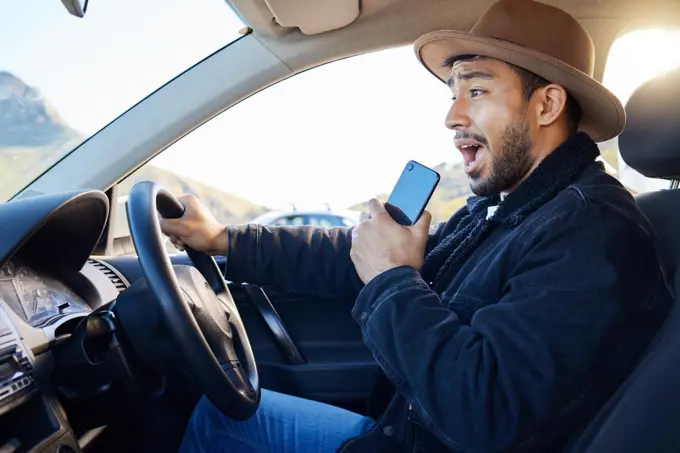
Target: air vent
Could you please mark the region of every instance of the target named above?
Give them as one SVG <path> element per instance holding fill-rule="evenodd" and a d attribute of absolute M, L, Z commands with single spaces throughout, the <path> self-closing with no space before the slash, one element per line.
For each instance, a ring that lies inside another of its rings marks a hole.
<path fill-rule="evenodd" d="M 101 261 L 94 259 L 89 259 L 88 262 L 103 273 L 114 285 L 119 292 L 122 292 L 130 286 L 127 280 L 109 265 Z"/>

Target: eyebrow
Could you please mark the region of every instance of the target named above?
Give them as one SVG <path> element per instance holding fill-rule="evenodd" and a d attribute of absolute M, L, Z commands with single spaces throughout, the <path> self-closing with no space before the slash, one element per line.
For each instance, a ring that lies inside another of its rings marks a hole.
<path fill-rule="evenodd" d="M 469 80 L 474 78 L 489 79 L 493 79 L 494 77 L 492 74 L 480 71 L 472 71 L 470 72 L 457 74 L 455 78 L 459 80 Z M 447 80 L 447 84 L 450 88 L 454 81 L 453 76 Z"/>

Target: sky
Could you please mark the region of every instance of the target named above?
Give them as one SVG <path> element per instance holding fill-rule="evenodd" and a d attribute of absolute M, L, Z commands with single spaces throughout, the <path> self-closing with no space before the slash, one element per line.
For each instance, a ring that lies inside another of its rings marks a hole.
<path fill-rule="evenodd" d="M 27 1 L 3 1 L 0 8 L 0 70 L 9 70 L 28 84 L 38 88 L 68 124 L 89 135 L 96 132 L 145 96 L 184 70 L 237 37 L 242 24 L 224 1 L 216 0 L 90 0 L 86 17 L 82 19 L 70 16 L 59 0 L 31 0 Z"/>
<path fill-rule="evenodd" d="M 290 203 L 311 208 L 328 202 L 332 207 L 345 207 L 379 193 L 390 192 L 406 161 L 413 159 L 430 166 L 443 162 L 456 163 L 461 159 L 443 122 L 451 99 L 448 90 L 417 63 L 410 46 L 355 57 L 313 69 L 267 89 L 232 108 L 173 145 L 153 160 L 152 164 L 270 207 L 280 207 Z M 243 24 L 223 0 L 91 0 L 85 20 L 69 16 L 59 0 L 7 1 L 0 8 L 0 42 L 14 44 L 0 49 L 0 70 L 9 70 L 30 85 L 38 88 L 67 124 L 89 136 L 96 132 L 121 113 L 180 72 L 235 39 Z M 680 32 L 649 31 L 623 37 L 612 48 L 604 81 L 624 102 L 637 85 L 653 74 L 680 64 L 680 54 L 654 58 L 649 51 L 680 46 Z M 629 55 L 643 55 L 651 57 L 631 71 Z M 647 182 L 635 176 L 621 175 L 642 186 Z M 666 45 L 650 47 L 649 43 L 662 41 Z"/>

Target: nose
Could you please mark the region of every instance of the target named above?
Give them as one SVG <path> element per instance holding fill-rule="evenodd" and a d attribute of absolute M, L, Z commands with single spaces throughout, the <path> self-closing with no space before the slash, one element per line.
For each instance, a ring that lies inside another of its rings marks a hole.
<path fill-rule="evenodd" d="M 467 114 L 467 102 L 464 98 L 454 101 L 449 110 L 445 120 L 445 124 L 447 128 L 453 130 L 462 129 L 466 129 L 470 127 L 470 120 Z"/>

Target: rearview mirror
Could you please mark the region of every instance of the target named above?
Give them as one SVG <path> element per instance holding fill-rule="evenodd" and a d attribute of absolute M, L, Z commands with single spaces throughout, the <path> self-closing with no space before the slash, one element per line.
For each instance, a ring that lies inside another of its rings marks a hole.
<path fill-rule="evenodd" d="M 62 0 L 63 4 L 71 15 L 81 18 L 83 18 L 86 12 L 89 0 Z"/>

